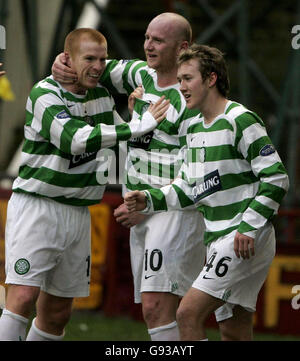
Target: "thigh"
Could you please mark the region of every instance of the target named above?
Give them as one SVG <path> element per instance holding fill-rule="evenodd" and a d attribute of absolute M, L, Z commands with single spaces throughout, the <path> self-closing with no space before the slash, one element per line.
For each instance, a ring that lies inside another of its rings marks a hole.
<path fill-rule="evenodd" d="M 255 311 L 256 302 L 258 293 L 267 275 L 269 267 L 275 254 L 274 244 L 275 245 L 274 231 L 271 226 L 267 225 L 259 231 L 255 240 L 255 250 L 256 254 L 248 259 L 237 258 L 233 249 L 234 232 L 213 242 L 209 247 L 206 264 L 193 285 L 193 287 L 200 289 L 230 304 L 239 305 L 250 311 Z"/>
<path fill-rule="evenodd" d="M 253 313 L 246 310 L 240 306 L 235 306 L 233 309 L 233 314 L 231 318 L 222 321 L 217 324 L 219 324 L 219 328 L 221 335 L 221 339 L 224 341 L 251 341 L 253 338 Z"/>
<path fill-rule="evenodd" d="M 204 229 L 201 216 L 198 212 L 187 212 L 175 211 L 152 215 L 147 223 L 147 227 L 145 235 L 144 266 L 142 270 L 141 287 L 142 292 L 169 292 L 182 297 L 187 291 L 203 266 L 205 255 L 205 248 L 203 244 L 203 231 Z"/>
<path fill-rule="evenodd" d="M 146 228 L 145 224 L 147 223 L 148 217 L 145 221 L 135 226 L 130 228 L 130 252 L 131 268 L 133 277 L 134 285 L 134 299 L 135 303 L 141 303 L 141 296 L 140 292 L 141 286 L 141 282 L 144 265 L 145 243 L 145 236 Z"/>
<path fill-rule="evenodd" d="M 21 194 L 14 194 L 9 202 L 7 215 L 6 232 L 5 236 L 6 240 L 6 283 L 19 284 L 31 286 L 40 287 L 47 272 L 55 267 L 62 245 L 65 241 L 62 228 L 55 207 L 45 199 Z"/>
<path fill-rule="evenodd" d="M 191 287 L 181 301 L 178 310 L 178 314 L 184 316 L 190 316 L 195 318 L 195 322 L 205 322 L 205 321 L 209 315 L 225 303 L 221 300 L 212 296 L 204 291 Z"/>
<path fill-rule="evenodd" d="M 64 216 L 64 225 L 66 236 L 66 243 L 64 248 L 58 259 L 56 267 L 50 272 L 49 272 L 41 289 L 49 294 L 60 297 L 87 297 L 89 294 L 89 288 L 91 272 L 91 259 L 90 214 L 87 207 L 75 207 L 67 206 Z"/>

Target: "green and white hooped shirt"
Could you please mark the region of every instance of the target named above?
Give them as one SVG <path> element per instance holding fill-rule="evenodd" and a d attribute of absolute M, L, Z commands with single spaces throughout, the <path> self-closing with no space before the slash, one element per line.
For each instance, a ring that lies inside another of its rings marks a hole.
<path fill-rule="evenodd" d="M 265 225 L 277 212 L 280 204 L 288 188 L 289 183 L 287 173 L 271 141 L 266 132 L 265 126 L 259 117 L 239 103 L 228 101 L 224 114 L 219 115 L 212 123 L 206 125 L 201 114 L 190 122 L 187 134 L 187 147 L 184 163 L 181 169 L 181 177 L 176 179 L 173 184 L 160 189 L 146 191 L 150 206 L 150 212 L 196 207 L 203 214 L 206 228 L 204 239 L 205 245 L 235 230 L 254 238 L 257 230 Z"/>
<path fill-rule="evenodd" d="M 171 183 L 176 176 L 181 166 L 182 161 L 179 150 L 185 143 L 185 136 L 189 120 L 195 116 L 198 112 L 187 110 L 185 100 L 180 91 L 178 83 L 164 88 L 159 87 L 157 83 L 157 75 L 155 70 L 149 67 L 145 61 L 137 60 L 109 60 L 105 71 L 101 79 L 101 83 L 105 85 L 111 93 L 124 93 L 129 95 L 136 87 L 142 85 L 144 92 L 142 99 L 137 99 L 134 108 L 133 119 L 139 119 L 147 109 L 150 103 L 154 103 L 163 95 L 170 100 L 170 105 L 165 119 L 151 132 L 141 137 L 137 137 L 133 138 L 128 141 L 128 155 L 127 157 L 124 181 L 127 189 L 132 190 L 136 189 L 141 190 L 153 188 L 158 188 Z"/>
<path fill-rule="evenodd" d="M 146 123 L 146 131 L 154 128 L 157 124 L 154 118 L 148 114 L 147 122 L 132 122 L 128 124 L 124 123 L 115 110 L 115 102 L 105 87 L 101 85 L 87 91 L 85 95 L 79 95 L 68 92 L 49 76 L 35 85 L 31 91 L 26 103 L 26 120 L 24 129 L 25 139 L 22 151 L 19 175 L 13 185 L 13 191 L 27 193 L 33 195 L 47 197 L 66 204 L 80 206 L 86 206 L 98 203 L 101 199 L 105 188 L 105 182 L 107 170 L 106 163 L 95 161 L 99 154 L 99 150 L 113 146 L 119 141 L 126 140 L 133 136 L 137 136 L 143 133 L 143 128 Z"/>

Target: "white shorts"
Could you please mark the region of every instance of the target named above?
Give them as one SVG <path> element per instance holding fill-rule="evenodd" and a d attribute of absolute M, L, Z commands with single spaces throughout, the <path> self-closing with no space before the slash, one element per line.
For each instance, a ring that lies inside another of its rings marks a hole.
<path fill-rule="evenodd" d="M 50 294 L 61 297 L 85 297 L 89 295 L 91 242 L 90 241 L 90 215 L 88 207 L 79 207 L 62 204 L 47 198 L 41 198 L 19 193 L 13 193 L 8 204 L 5 240 L 6 270 L 6 283 L 40 287 L 44 291 Z"/>
<path fill-rule="evenodd" d="M 203 243 L 204 224 L 202 215 L 197 211 L 169 211 L 171 212 L 159 213 L 148 216 L 143 222 L 131 228 L 130 241 L 131 263 L 134 281 L 135 297 L 135 303 L 141 303 L 141 292 L 169 292 L 179 296 L 183 296 L 191 286 L 193 282 L 203 267 L 205 258 L 205 247 Z"/>
<path fill-rule="evenodd" d="M 224 236 L 213 242 L 207 248 L 207 261 L 201 272 L 193 284 L 192 287 L 200 290 L 217 298 L 224 300 L 226 303 L 214 313 L 218 321 L 228 318 L 232 312 L 233 305 L 239 305 L 253 313 L 256 309 L 257 296 L 267 276 L 272 261 L 275 255 L 275 233 L 272 224 L 268 223 L 267 225 L 257 232 L 254 245 L 256 254 L 248 259 L 237 258 L 234 252 L 234 238 L 236 231 L 232 232 L 228 235 Z"/>

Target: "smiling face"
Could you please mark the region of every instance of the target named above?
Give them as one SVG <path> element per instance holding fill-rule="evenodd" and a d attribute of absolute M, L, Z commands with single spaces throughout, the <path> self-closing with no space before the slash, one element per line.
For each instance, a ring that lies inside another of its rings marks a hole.
<path fill-rule="evenodd" d="M 189 36 L 191 36 L 189 23 L 183 18 L 177 14 L 165 13 L 154 18 L 149 24 L 145 34 L 144 49 L 148 66 L 159 72 L 171 72 L 175 69 L 176 73 L 177 66 L 176 61 L 180 51 L 184 48 L 188 46 Z"/>
<path fill-rule="evenodd" d="M 79 90 L 75 92 L 83 92 L 89 89 L 96 87 L 100 77 L 104 71 L 106 66 L 107 52 L 107 48 L 106 43 L 99 44 L 98 42 L 88 39 L 84 40 L 82 38 L 75 53 L 69 56 L 69 64 L 72 69 L 77 72 L 78 79 L 77 86 Z"/>
<path fill-rule="evenodd" d="M 87 89 L 95 88 L 97 86 L 99 79 L 106 67 L 106 60 L 108 56 L 107 51 L 107 42 L 103 34 L 96 30 L 91 28 L 79 28 L 70 32 L 65 39 L 64 50 L 66 58 L 66 62 L 69 67 L 77 73 L 78 80 L 76 83 L 64 85 L 66 89 L 74 93 L 80 94 L 84 94 Z"/>
<path fill-rule="evenodd" d="M 178 44 L 172 35 L 170 37 L 171 32 L 171 28 L 168 24 L 158 23 L 150 23 L 147 29 L 145 36 L 144 48 L 147 62 L 149 67 L 153 68 L 158 71 L 162 71 L 167 70 L 174 67 L 178 53 Z"/>
<path fill-rule="evenodd" d="M 180 90 L 185 98 L 186 102 L 187 108 L 192 109 L 202 109 L 209 93 L 209 89 L 212 83 L 213 79 L 209 76 L 207 79 L 203 80 L 202 76 L 199 70 L 199 62 L 195 59 L 191 59 L 179 65 L 177 76 L 178 80 L 180 84 Z"/>

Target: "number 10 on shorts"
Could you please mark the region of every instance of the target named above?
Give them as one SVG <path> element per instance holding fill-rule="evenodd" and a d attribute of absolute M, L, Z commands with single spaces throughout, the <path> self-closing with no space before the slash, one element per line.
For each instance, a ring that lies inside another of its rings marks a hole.
<path fill-rule="evenodd" d="M 147 249 L 145 251 L 145 271 L 148 271 L 149 269 L 153 271 L 157 271 L 161 268 L 163 260 L 163 255 L 161 251 L 162 250 L 156 249 L 151 250 Z"/>

